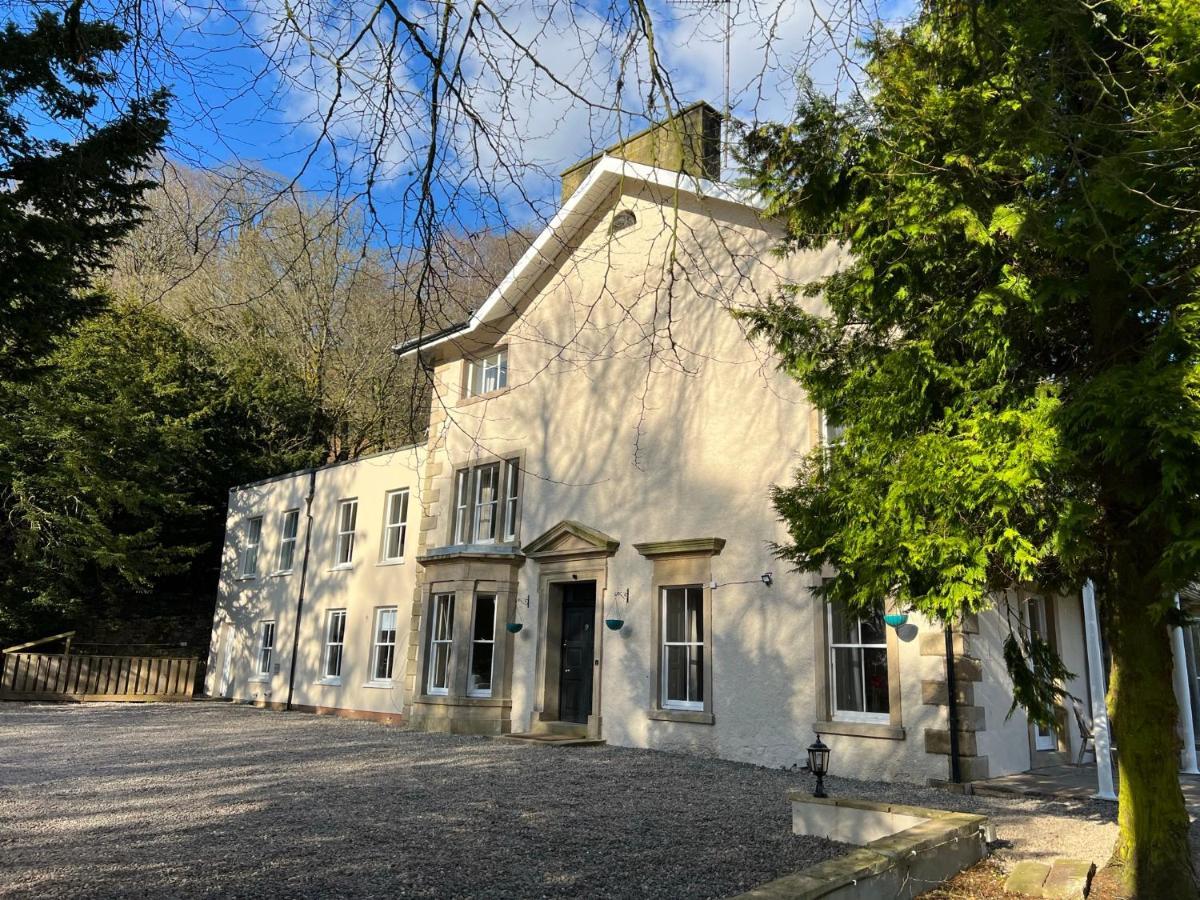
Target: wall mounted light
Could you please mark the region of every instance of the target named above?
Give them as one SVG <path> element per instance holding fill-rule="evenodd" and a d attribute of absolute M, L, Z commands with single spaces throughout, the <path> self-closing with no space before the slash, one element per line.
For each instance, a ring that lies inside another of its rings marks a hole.
<path fill-rule="evenodd" d="M 767 572 L 760 575 L 762 583 L 768 587 L 771 587 L 773 584 L 773 572 Z"/>

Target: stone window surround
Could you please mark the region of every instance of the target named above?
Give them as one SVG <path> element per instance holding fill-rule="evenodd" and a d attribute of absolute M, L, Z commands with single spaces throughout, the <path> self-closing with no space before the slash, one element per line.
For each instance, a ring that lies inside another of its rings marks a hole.
<path fill-rule="evenodd" d="M 428 668 L 430 636 L 427 627 L 422 628 L 417 661 L 418 695 L 413 701 L 418 704 L 461 706 L 511 706 L 512 637 L 504 626 L 514 616 L 516 600 L 515 581 L 462 577 L 451 579 L 439 578 L 434 571 L 433 576 L 423 587 L 423 623 L 430 623 L 435 595 L 453 593 L 455 598 L 453 633 L 450 653 L 448 686 L 446 694 L 428 694 Z M 495 596 L 496 603 L 493 660 L 493 689 L 490 697 L 473 697 L 467 695 L 472 633 L 476 596 Z M 466 572 L 447 572 L 445 576 L 466 576 Z"/>
<path fill-rule="evenodd" d="M 456 407 L 465 407 L 480 402 L 495 399 L 504 395 L 511 391 L 512 380 L 511 353 L 507 344 L 499 344 L 485 347 L 478 351 L 464 354 L 459 363 L 459 380 Z M 506 353 L 506 382 L 505 386 L 489 392 L 477 394 L 469 394 L 469 382 L 471 365 L 499 352 Z"/>
<path fill-rule="evenodd" d="M 650 693 L 647 716 L 650 720 L 692 724 L 714 725 L 713 696 L 712 557 L 720 554 L 725 544 L 722 538 L 697 538 L 669 541 L 634 543 L 635 550 L 654 564 L 651 582 L 653 619 L 651 628 L 655 678 Z M 662 608 L 664 587 L 700 586 L 703 594 L 703 613 L 705 625 L 705 661 L 703 683 L 704 699 L 703 710 L 687 710 L 670 708 L 663 705 L 663 623 Z"/>
<path fill-rule="evenodd" d="M 497 526 L 500 537 L 507 497 L 507 462 L 515 460 L 520 481 L 518 492 L 515 518 L 514 537 L 507 540 L 499 539 L 482 546 L 520 546 L 521 526 L 524 509 L 526 486 L 526 470 L 525 463 L 526 453 L 524 449 L 501 454 L 489 452 L 481 452 L 468 459 L 452 463 L 449 468 L 448 512 L 444 546 L 454 546 L 457 509 L 458 473 L 464 469 L 473 470 L 479 466 L 499 463 L 501 471 L 498 509 L 501 519 Z M 468 508 L 468 521 L 473 517 L 473 502 Z M 468 477 L 468 491 L 474 478 Z"/>
<path fill-rule="evenodd" d="M 833 719 L 830 691 L 830 674 L 831 658 L 829 642 L 829 619 L 826 601 L 816 595 L 814 584 L 811 588 L 814 605 L 814 645 L 816 653 L 815 680 L 816 719 L 812 727 L 817 734 L 832 734 L 856 737 L 905 741 L 906 733 L 903 725 L 899 638 L 894 627 L 886 626 L 889 699 L 889 720 L 888 724 L 845 721 Z M 893 610 L 894 604 L 889 599 L 885 604 L 885 611 Z"/>

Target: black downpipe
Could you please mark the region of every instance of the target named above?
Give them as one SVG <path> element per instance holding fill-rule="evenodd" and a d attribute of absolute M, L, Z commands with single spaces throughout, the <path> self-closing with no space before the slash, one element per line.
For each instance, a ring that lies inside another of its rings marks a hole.
<path fill-rule="evenodd" d="M 948 695 L 948 712 L 950 771 L 950 779 L 953 784 L 961 784 L 961 776 L 959 754 L 959 734 L 958 709 L 956 693 L 955 660 L 953 644 L 953 631 L 951 625 L 947 624 L 945 631 L 946 680 Z"/>
<path fill-rule="evenodd" d="M 309 489 L 306 499 L 306 522 L 305 539 L 296 611 L 290 667 L 287 699 L 285 709 L 292 710 L 293 698 L 299 640 L 305 593 L 307 571 L 310 553 L 311 531 L 313 521 L 312 507 L 315 491 L 316 468 L 310 471 Z"/>

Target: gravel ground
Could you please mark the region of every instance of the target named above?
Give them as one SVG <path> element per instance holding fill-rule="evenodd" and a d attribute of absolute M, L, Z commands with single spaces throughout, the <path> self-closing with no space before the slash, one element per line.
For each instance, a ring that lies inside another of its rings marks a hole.
<path fill-rule="evenodd" d="M 3 704 L 0 712 L 0 896 L 161 896 L 650 897 L 723 897 L 845 852 L 844 845 L 791 835 L 787 789 L 807 786 L 808 775 L 722 761 L 611 747 L 560 749 L 406 731 L 369 722 L 270 712 L 218 703 L 64 706 Z M 1105 861 L 1115 838 L 1114 806 L 960 796 L 917 786 L 830 778 L 831 794 L 987 813 L 999 828 L 999 861 L 1069 855 Z"/>
<path fill-rule="evenodd" d="M 406 731 L 368 722 L 262 711 L 222 704 L 45 706 L 0 704 L 0 896 L 142 896 L 671 897 L 724 897 L 846 851 L 834 842 L 792 836 L 786 792 L 797 776 L 738 764 L 609 747 L 560 749 Z"/>

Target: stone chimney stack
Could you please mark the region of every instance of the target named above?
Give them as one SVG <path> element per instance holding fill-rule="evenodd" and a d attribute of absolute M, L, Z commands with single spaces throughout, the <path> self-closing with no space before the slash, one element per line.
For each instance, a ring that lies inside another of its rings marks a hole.
<path fill-rule="evenodd" d="M 721 114 L 706 102 L 700 101 L 682 109 L 673 118 L 652 125 L 597 154 L 562 171 L 562 201 L 566 201 L 601 158 L 607 155 L 715 181 L 719 180 L 721 167 Z"/>

